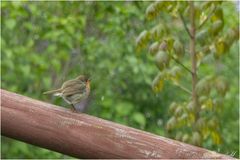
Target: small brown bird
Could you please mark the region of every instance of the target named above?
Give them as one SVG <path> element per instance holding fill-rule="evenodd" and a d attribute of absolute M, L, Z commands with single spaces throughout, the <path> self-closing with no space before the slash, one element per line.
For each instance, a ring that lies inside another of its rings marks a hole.
<path fill-rule="evenodd" d="M 85 107 L 81 102 L 86 101 L 90 93 L 90 81 L 89 77 L 84 75 L 81 75 L 76 78 L 71 80 L 69 80 L 63 83 L 62 87 L 59 89 L 49 91 L 42 93 L 45 94 L 53 94 L 54 96 L 58 96 L 63 98 L 67 103 L 72 105 L 74 109 L 78 108 L 78 110 L 83 111 Z M 86 105 L 85 103 L 84 105 Z"/>

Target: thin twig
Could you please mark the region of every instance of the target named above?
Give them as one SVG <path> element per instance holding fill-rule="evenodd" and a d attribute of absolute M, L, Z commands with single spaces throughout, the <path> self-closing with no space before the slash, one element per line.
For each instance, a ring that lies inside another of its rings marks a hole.
<path fill-rule="evenodd" d="M 174 84 L 184 91 L 191 95 L 192 95 L 192 92 L 186 88 L 179 84 L 175 83 Z"/>
<path fill-rule="evenodd" d="M 198 27 L 199 30 L 208 20 L 213 14 L 215 11 L 217 7 L 215 6 L 211 13 L 207 16 L 207 17 Z"/>
<path fill-rule="evenodd" d="M 192 71 L 179 61 L 175 58 L 172 56 L 171 57 L 174 61 L 180 65 L 186 70 L 192 74 Z"/>
<path fill-rule="evenodd" d="M 180 18 L 186 31 L 191 38 L 192 38 L 192 36 L 187 26 L 187 24 L 182 14 L 179 12 Z"/>

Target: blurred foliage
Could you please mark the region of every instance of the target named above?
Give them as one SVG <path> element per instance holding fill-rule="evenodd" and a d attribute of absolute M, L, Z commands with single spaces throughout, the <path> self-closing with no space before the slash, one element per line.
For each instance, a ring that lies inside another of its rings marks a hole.
<path fill-rule="evenodd" d="M 224 111 L 224 102 L 227 98 L 227 94 L 232 95 L 229 91 L 229 86 L 232 82 L 227 79 L 223 71 L 225 65 L 224 56 L 229 56 L 231 47 L 239 40 L 239 22 L 236 20 L 237 14 L 231 14 L 234 20 L 230 22 L 225 18 L 228 13 L 224 13 L 223 5 L 221 1 L 211 2 L 212 1 L 200 2 L 157 1 L 152 3 L 147 7 L 145 15 L 147 19 L 155 23 L 149 30 L 144 29 L 136 39 L 137 51 L 148 47 L 148 53 L 152 56 L 159 71 L 152 83 L 153 91 L 158 92 L 164 91 L 164 81 L 169 81 L 183 91 L 190 95 L 182 101 L 173 101 L 169 107 L 169 118 L 166 124 L 166 128 L 169 134 L 169 136 L 178 140 L 200 146 L 218 146 L 224 143 L 224 136 L 221 130 L 221 116 Z M 169 17 L 166 19 L 161 17 L 165 15 Z M 188 35 L 182 36 L 184 31 Z M 195 72 L 198 77 L 194 79 Z"/>
<path fill-rule="evenodd" d="M 42 95 L 44 91 L 60 87 L 63 81 L 74 78 L 80 74 L 90 74 L 92 79 L 91 103 L 88 110 L 89 114 L 164 136 L 172 136 L 163 128 L 168 119 L 168 107 L 173 99 L 179 102 L 189 97 L 166 81 L 154 85 L 156 90 L 163 90 L 160 94 L 152 91 L 152 79 L 158 71 L 154 63 L 149 62 L 154 60 L 151 55 L 144 55 L 145 51 L 140 51 L 135 56 L 135 36 L 145 28 L 154 26 L 155 22 L 146 20 L 144 10 L 149 6 L 150 2 L 1 2 L 1 71 L 2 75 L 1 80 L 2 88 L 14 92 L 44 101 L 67 107 L 69 106 L 59 98 Z M 219 117 L 221 125 L 219 133 L 225 138 L 223 144 L 215 145 L 210 141 L 203 142 L 204 147 L 227 154 L 238 151 L 238 124 L 237 87 L 238 62 L 237 45 L 234 45 L 228 53 L 221 60 L 220 68 L 225 77 L 233 77 L 226 79 L 230 85 L 229 90 L 225 97 Z M 3 137 L 2 138 L 2 148 L 1 152 L 2 158 L 70 158 L 67 156 Z M 235 25 L 237 19 L 231 2 L 227 2 L 224 11 L 225 25 Z M 207 74 L 213 70 L 207 64 L 202 67 L 202 75 Z M 188 36 L 174 27 L 173 32 L 179 33 L 184 41 Z M 170 30 L 159 30 L 155 27 L 155 34 L 168 34 Z M 180 69 L 176 67 L 171 72 L 176 80 Z M 158 20 L 168 20 L 169 16 L 162 13 Z M 163 56 L 166 61 L 168 58 L 162 53 L 158 56 Z M 228 32 L 225 26 L 223 32 Z M 159 65 L 160 68 L 168 64 Z M 176 48 L 182 50 L 181 46 Z M 195 137 L 199 136 L 194 133 Z M 162 75 L 159 75 L 160 80 Z"/>

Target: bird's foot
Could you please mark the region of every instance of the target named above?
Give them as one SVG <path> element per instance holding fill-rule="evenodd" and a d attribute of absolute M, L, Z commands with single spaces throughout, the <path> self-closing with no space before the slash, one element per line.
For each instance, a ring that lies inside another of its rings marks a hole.
<path fill-rule="evenodd" d="M 76 113 L 77 111 L 74 106 L 75 105 L 70 105 L 72 106 L 71 111 Z"/>

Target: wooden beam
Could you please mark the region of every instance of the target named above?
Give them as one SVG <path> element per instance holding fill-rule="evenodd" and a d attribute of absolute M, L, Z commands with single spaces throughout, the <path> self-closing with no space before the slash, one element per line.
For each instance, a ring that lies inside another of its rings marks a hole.
<path fill-rule="evenodd" d="M 135 158 L 139 159 L 148 158 L 163 158 L 168 159 L 172 158 L 177 159 L 187 158 L 189 159 L 208 158 L 210 159 L 215 158 L 217 159 L 224 158 L 228 159 L 233 157 L 224 155 L 211 151 L 159 136 L 115 123 L 81 113 L 75 113 L 70 110 L 57 106 L 33 99 L 17 94 L 3 90 L 1 90 L 1 134 L 5 136 L 19 140 L 78 158 Z"/>

